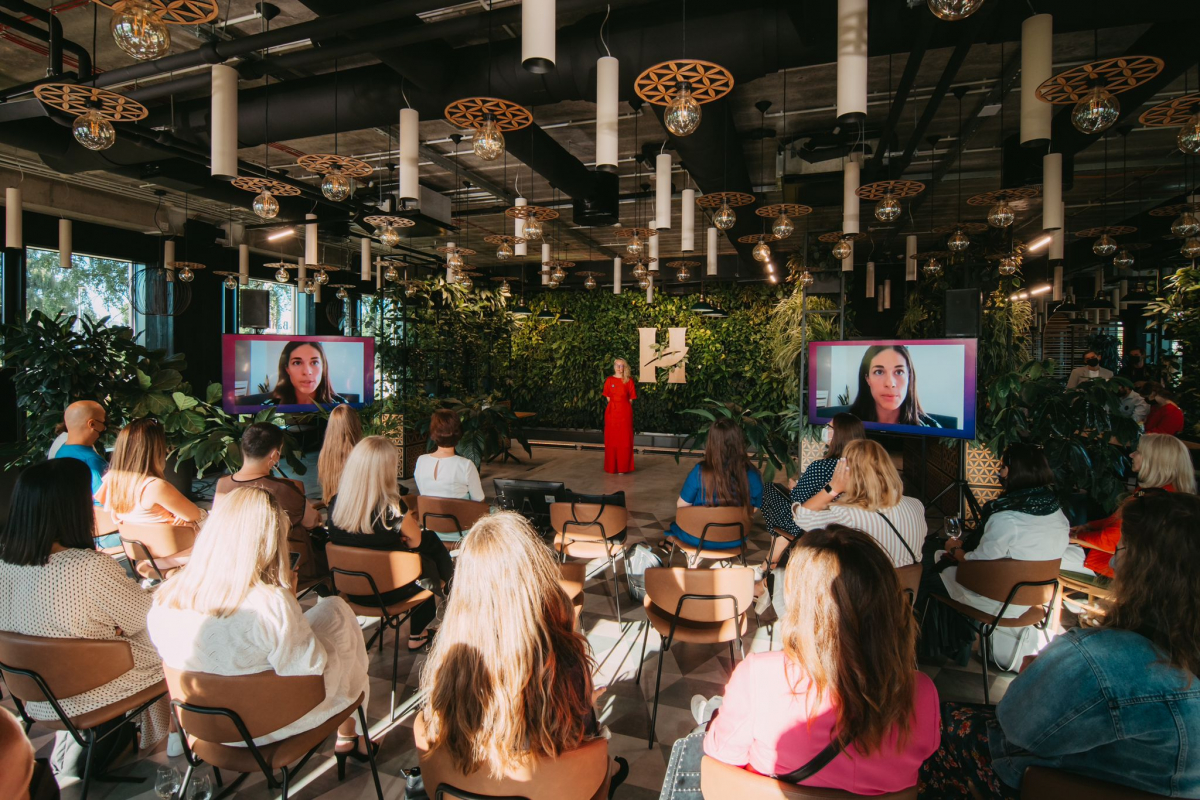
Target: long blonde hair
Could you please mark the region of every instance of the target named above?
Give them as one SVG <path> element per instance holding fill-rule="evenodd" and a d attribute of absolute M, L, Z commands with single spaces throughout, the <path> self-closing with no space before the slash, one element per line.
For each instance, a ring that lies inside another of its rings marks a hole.
<path fill-rule="evenodd" d="M 137 504 L 139 487 L 145 478 L 164 478 L 167 447 L 163 428 L 155 418 L 142 418 L 129 423 L 117 436 L 107 478 L 108 505 L 117 514 L 125 514 L 134 510 Z"/>
<path fill-rule="evenodd" d="M 329 416 L 324 439 L 318 460 L 318 475 L 322 490 L 322 498 L 326 505 L 333 496 L 337 495 L 344 467 L 351 451 L 362 438 L 362 426 L 358 413 L 350 406 L 342 404 L 335 407 Z"/>
<path fill-rule="evenodd" d="M 837 505 L 858 507 L 872 512 L 897 506 L 903 496 L 903 484 L 897 471 L 886 451 L 879 443 L 864 439 L 849 442 L 842 453 L 849 467 L 849 482 L 846 490 L 837 501 Z"/>
<path fill-rule="evenodd" d="M 397 480 L 397 451 L 391 441 L 381 436 L 370 436 L 361 440 L 351 451 L 343 472 L 343 490 L 339 492 L 329 522 L 347 533 L 372 534 L 377 521 L 387 522 L 390 517 L 399 520 L 403 514 Z"/>
<path fill-rule="evenodd" d="M 582 744 L 591 707 L 591 659 L 586 639 L 574 630 L 574 608 L 559 582 L 561 573 L 553 555 L 522 516 L 504 511 L 480 519 L 464 538 L 457 559 L 454 589 L 447 602 L 444 620 L 421 675 L 420 687 L 427 699 L 423 712 L 431 751 L 444 747 L 456 768 L 467 775 L 485 767 L 496 778 L 525 764 L 529 758 L 555 757 Z"/>
<path fill-rule="evenodd" d="M 631 374 L 631 369 L 627 360 L 621 357 L 619 357 L 614 359 L 614 365 L 619 362 L 624 365 L 623 375 L 622 379 L 624 383 L 628 383 L 632 381 Z"/>
<path fill-rule="evenodd" d="M 1196 484 L 1194 470 L 1188 449 L 1178 438 L 1166 434 L 1149 433 L 1143 435 L 1138 442 L 1137 450 L 1143 459 L 1138 474 L 1138 485 L 1142 488 L 1159 488 L 1171 485 L 1176 491 L 1191 494 L 1196 494 Z"/>
<path fill-rule="evenodd" d="M 227 494 L 209 516 L 201 535 L 197 536 L 191 558 L 182 571 L 160 586 L 155 595 L 155 604 L 217 617 L 227 617 L 236 612 L 253 589 L 259 586 L 290 588 L 291 575 L 287 537 L 289 526 L 287 516 L 272 495 L 264 489 L 243 486 Z"/>

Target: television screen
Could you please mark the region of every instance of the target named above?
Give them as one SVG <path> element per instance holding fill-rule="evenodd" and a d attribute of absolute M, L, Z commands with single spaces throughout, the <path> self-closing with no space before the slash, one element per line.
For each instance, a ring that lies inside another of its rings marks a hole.
<path fill-rule="evenodd" d="M 223 407 L 229 413 L 253 413 L 265 407 L 274 407 L 283 412 L 313 412 L 319 406 L 327 408 L 344 403 L 359 407 L 373 402 L 375 342 L 371 337 L 241 335 L 227 333 L 223 338 Z"/>
<path fill-rule="evenodd" d="M 972 439 L 976 433 L 976 363 L 977 339 L 934 339 L 930 340 L 887 340 L 811 342 L 809 351 L 809 419 L 812 424 L 823 424 L 839 413 L 848 412 L 860 418 L 867 429 L 940 437 Z"/>

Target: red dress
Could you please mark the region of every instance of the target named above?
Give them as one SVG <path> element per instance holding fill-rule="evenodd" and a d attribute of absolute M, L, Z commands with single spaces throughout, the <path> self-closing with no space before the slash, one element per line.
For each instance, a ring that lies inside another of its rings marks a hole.
<path fill-rule="evenodd" d="M 609 473 L 626 473 L 634 471 L 632 402 L 637 396 L 633 380 L 625 381 L 610 375 L 604 384 L 603 395 L 609 399 L 605 414 L 605 447 L 604 470 Z"/>

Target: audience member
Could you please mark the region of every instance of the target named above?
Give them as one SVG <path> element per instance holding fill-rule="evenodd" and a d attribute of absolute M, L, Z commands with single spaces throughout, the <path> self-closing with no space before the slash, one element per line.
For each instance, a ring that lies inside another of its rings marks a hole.
<path fill-rule="evenodd" d="M 1100 366 L 1100 355 L 1093 351 L 1089 351 L 1084 356 L 1084 365 L 1074 368 L 1068 377 L 1067 388 L 1071 389 L 1076 387 L 1085 380 L 1102 379 L 1107 380 L 1113 377 L 1112 371 Z"/>
<path fill-rule="evenodd" d="M 34 749 L 18 721 L 6 709 L 0 708 L 0 796 L 14 800 L 30 800 L 30 784 L 34 775 L 35 756 Z"/>
<path fill-rule="evenodd" d="M 1151 376 L 1151 369 L 1146 363 L 1142 347 L 1133 347 L 1126 353 L 1120 370 L 1118 374 L 1136 384 L 1149 380 Z"/>
<path fill-rule="evenodd" d="M 1137 474 L 1138 492 L 1157 490 L 1195 494 L 1197 487 L 1189 450 L 1178 438 L 1164 434 L 1147 433 L 1142 436 L 1131 458 L 1133 471 Z M 1063 556 L 1062 570 L 1084 576 L 1096 575 L 1111 579 L 1114 574 L 1110 562 L 1121 540 L 1122 528 L 1121 510 L 1104 519 L 1093 521 L 1071 530 L 1071 545 Z"/>
<path fill-rule="evenodd" d="M 129 423 L 117 437 L 109 469 L 96 496 L 118 525 L 124 523 L 143 525 L 164 524 L 182 526 L 200 523 L 206 514 L 165 478 L 167 444 L 162 425 L 154 418 L 142 418 Z"/>
<path fill-rule="evenodd" d="M 352 609 L 339 597 L 323 597 L 305 613 L 294 596 L 287 538 L 289 519 L 271 491 L 246 486 L 229 492 L 212 514 L 186 568 L 158 588 L 148 620 L 151 637 L 166 666 L 179 670 L 230 676 L 272 671 L 282 676 L 323 675 L 325 699 L 294 722 L 254 739 L 255 744 L 267 744 L 313 729 L 348 708 L 369 691 L 368 659 L 361 630 Z M 354 715 L 341 724 L 335 752 L 341 763 L 348 756 L 366 760 Z"/>
<path fill-rule="evenodd" d="M 693 467 L 686 478 L 677 501 L 677 508 L 693 506 L 742 506 L 749 517 L 763 502 L 763 482 L 760 474 L 749 461 L 744 433 L 736 422 L 728 418 L 720 418 L 710 425 L 706 441 L 703 459 Z M 667 534 L 684 544 L 694 547 L 699 545 L 699 538 L 685 531 L 673 522 Z M 731 549 L 741 546 L 741 541 L 712 542 L 705 540 L 705 549 Z"/>
<path fill-rule="evenodd" d="M 1017 800 L 1025 769 L 1044 765 L 1166 797 L 1200 797 L 1200 755 L 1193 745 L 1200 735 L 1200 694 L 1196 690 L 1200 661 L 1200 574 L 1194 567 L 1200 560 L 1200 499 L 1193 495 L 1155 493 L 1131 499 L 1124 508 L 1125 531 L 1116 569 L 1115 602 L 1100 628 L 1076 628 L 1058 636 L 1013 680 L 998 707 L 944 704 L 942 746 L 921 770 L 922 797 Z"/>
<path fill-rule="evenodd" d="M 355 446 L 345 464 L 343 488 L 329 503 L 327 530 L 331 544 L 380 550 L 401 550 L 420 553 L 423 579 L 441 593 L 442 584 L 450 581 L 453 571 L 453 562 L 446 547 L 434 532 L 421 530 L 414 516 L 408 524 L 404 524 L 404 514 L 395 477 L 397 470 L 397 450 L 389 440 L 381 436 L 369 436 Z M 412 614 L 408 647 L 411 652 L 420 649 L 429 639 L 428 624 L 433 621 L 436 610 L 435 601 L 430 599 L 416 608 Z M 381 597 L 384 607 L 399 602 L 423 590 L 414 583 L 384 593 Z M 379 606 L 374 596 L 349 596 L 350 602 L 365 606 Z"/>
<path fill-rule="evenodd" d="M 1159 433 L 1177 436 L 1183 431 L 1185 422 L 1182 410 L 1175 401 L 1174 390 L 1157 383 L 1151 383 L 1146 386 L 1146 399 L 1151 404 L 1151 409 L 1145 421 L 1144 429 L 1145 433 Z"/>
<path fill-rule="evenodd" d="M 97 442 L 106 429 L 106 413 L 101 405 L 93 401 L 78 401 L 69 405 L 64 413 L 65 436 L 59 446 L 51 448 L 49 458 L 74 458 L 84 462 L 91 470 L 91 486 L 93 495 L 99 492 L 108 464 L 95 447 Z M 109 532 L 115 529 L 114 523 L 99 501 L 94 501 L 98 527 L 97 545 L 101 548 L 120 547 L 120 534 Z"/>
<path fill-rule="evenodd" d="M 783 582 L 788 597 L 787 612 L 780 620 L 784 650 L 751 654 L 736 667 L 703 741 L 703 753 L 720 761 L 807 786 L 830 788 L 865 796 L 900 791 L 916 784 L 921 763 L 937 749 L 939 740 L 938 694 L 931 679 L 915 669 L 916 622 L 890 560 L 874 539 L 862 532 L 836 525 L 823 529 L 811 529 L 795 544 Z M 699 771 L 700 754 L 694 742 L 682 755 L 681 771 Z M 795 774 L 826 754 L 833 758 L 806 778 Z M 695 699 L 692 704 L 702 723 L 713 709 L 713 700 L 702 706 Z"/>
<path fill-rule="evenodd" d="M 1054 474 L 1041 449 L 1032 445 L 1021 443 L 1009 446 L 1002 455 L 999 477 L 1003 490 L 1000 496 L 984 505 L 979 528 L 982 534 L 976 543 L 953 538 L 946 542 L 945 551 L 936 554 L 927 566 L 917 607 L 923 607 L 921 648 L 924 655 L 954 657 L 962 667 L 968 663 L 975 630 L 967 619 L 949 606 L 933 601 L 932 595 L 945 596 L 989 614 L 1000 613 L 1003 603 L 980 595 L 956 582 L 957 564 L 962 561 L 990 561 L 1000 559 L 1027 561 L 1047 561 L 1061 558 L 1068 544 L 1069 522 L 1061 509 L 1054 485 Z M 1005 611 L 1004 618 L 1018 618 L 1029 607 L 1011 604 Z"/>
<path fill-rule="evenodd" d="M 448 600 L 442 625 L 421 675 L 420 690 L 426 702 L 421 712 L 426 740 L 422 749 L 446 752 L 455 769 L 467 775 L 483 769 L 495 779 L 529 764 L 530 759 L 550 758 L 574 749 L 599 733 L 593 707 L 592 660 L 586 638 L 575 630 L 573 605 L 559 584 L 560 570 L 552 553 L 522 516 L 502 511 L 478 520 L 463 541 L 457 565 L 455 587 Z"/>
<path fill-rule="evenodd" d="M 343 470 L 351 451 L 363 437 L 360 416 L 352 406 L 342 404 L 337 406 L 330 412 L 317 464 L 318 476 L 322 491 L 322 501 L 327 504 L 337 495 Z"/>
<path fill-rule="evenodd" d="M 1132 387 L 1125 385 L 1117 385 L 1117 393 L 1120 398 L 1120 414 L 1132 419 L 1140 425 L 1144 424 L 1151 410 L 1148 402 Z"/>
<path fill-rule="evenodd" d="M 74 696 L 56 698 L 69 718 L 81 716 L 136 694 L 163 680 L 161 662 L 146 632 L 146 618 L 153 597 L 127 576 L 124 569 L 112 558 L 96 551 L 93 539 L 95 520 L 92 510 L 89 469 L 78 460 L 65 457 L 27 467 L 16 480 L 8 523 L 0 540 L 0 629 L 28 636 L 125 641 L 130 645 L 133 666 L 128 672 L 98 688 Z M 137 722 L 142 749 L 151 748 L 168 735 L 169 707 L 165 698 L 145 711 Z M 60 776 L 82 776 L 85 752 L 65 734 L 56 741 L 53 763 Z M 120 754 L 117 744 L 129 742 L 114 734 L 97 745 L 91 768 L 100 772 Z M 58 720 L 48 702 L 27 702 L 25 710 L 34 720 Z"/>
<path fill-rule="evenodd" d="M 812 462 L 798 480 L 791 482 L 790 494 L 784 494 L 776 484 L 769 484 L 764 487 L 762 507 L 762 515 L 768 529 L 780 529 L 792 539 L 804 532 L 796 526 L 791 509 L 793 504 L 806 502 L 829 482 L 845 447 L 849 442 L 866 438 L 864 426 L 858 418 L 848 412 L 835 415 L 822 429 L 822 439 L 826 446 L 824 457 Z"/>
<path fill-rule="evenodd" d="M 437 451 L 419 456 L 414 469 L 414 478 L 420 495 L 445 498 L 481 501 L 485 498 L 477 467 L 472 461 L 455 453 L 455 447 L 462 437 L 461 423 L 456 412 L 448 409 L 438 409 L 431 418 L 429 436 L 437 446 Z"/>

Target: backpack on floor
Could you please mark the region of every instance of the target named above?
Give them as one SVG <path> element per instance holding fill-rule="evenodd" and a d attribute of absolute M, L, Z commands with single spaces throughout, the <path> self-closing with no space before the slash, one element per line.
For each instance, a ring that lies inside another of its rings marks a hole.
<path fill-rule="evenodd" d="M 632 601 L 640 605 L 646 596 L 645 583 L 645 573 L 648 568 L 662 567 L 666 565 L 666 560 L 662 553 L 644 543 L 638 543 L 631 548 L 626 558 L 625 570 L 627 579 L 628 593 Z"/>

